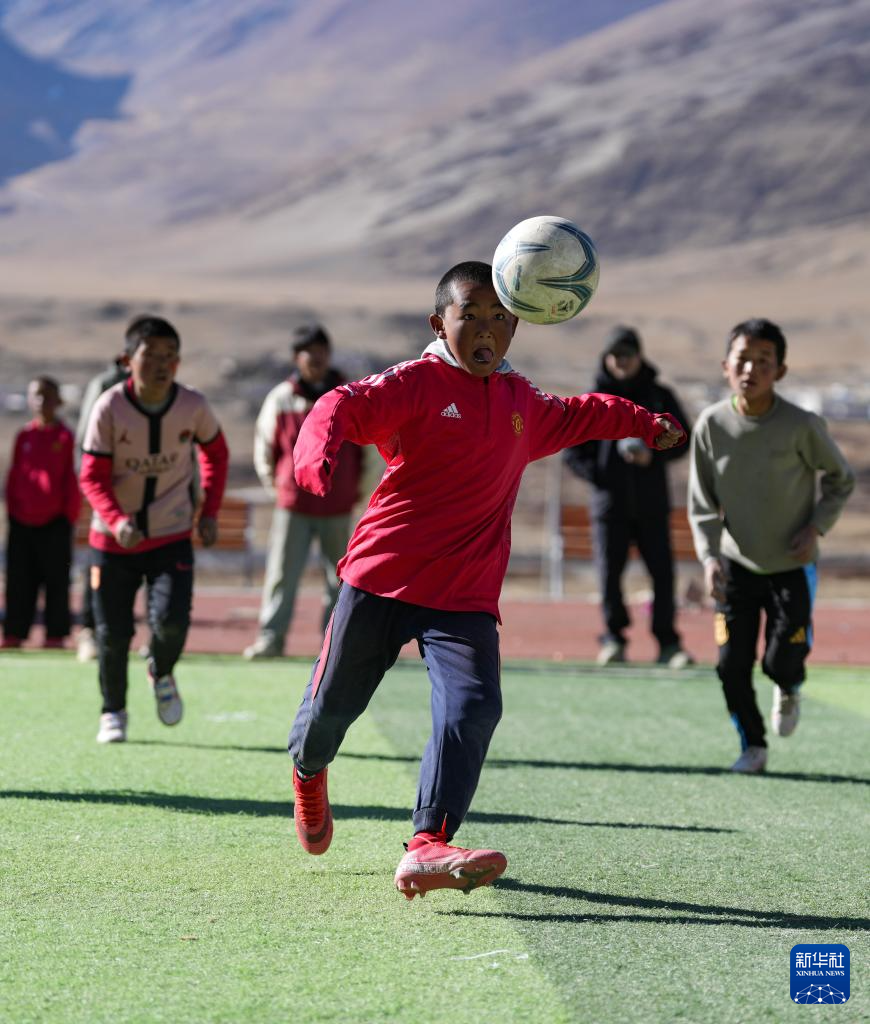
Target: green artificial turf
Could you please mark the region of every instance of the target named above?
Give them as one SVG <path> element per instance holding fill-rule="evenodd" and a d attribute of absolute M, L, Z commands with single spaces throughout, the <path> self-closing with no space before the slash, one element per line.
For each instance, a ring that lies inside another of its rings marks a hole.
<path fill-rule="evenodd" d="M 403 662 L 386 678 L 367 714 L 353 726 L 329 775 L 336 836 L 325 857 L 307 857 L 293 837 L 286 731 L 310 669 L 305 662 L 250 664 L 235 658 L 187 657 L 177 671 L 186 706 L 184 722 L 170 731 L 157 721 L 140 660 L 131 657 L 130 743 L 103 748 L 94 742 L 99 708 L 94 666 L 79 666 L 68 654 L 4 653 L 0 666 L 3 715 L 0 779 L 0 1020 L 14 1022 L 290 1022 L 502 1024 L 517 1022 L 755 1022 L 827 1017 L 841 1022 L 868 1019 L 868 685 L 866 671 L 813 667 L 799 731 L 787 741 L 772 736 L 768 775 L 737 778 L 726 771 L 738 750 L 710 668 L 679 673 L 636 667 L 605 672 L 584 666 L 505 665 L 505 709 L 470 816 L 456 842 L 502 849 L 510 864 L 500 884 L 473 893 L 437 892 L 408 903 L 392 889 L 392 875 L 409 832 L 418 758 L 428 733 L 428 683 L 420 664 Z M 844 1006 L 809 1009 L 789 1002 L 789 952 L 794 943 L 843 942 L 851 949 L 851 1001 Z M 771 687 L 758 680 L 766 711 Z"/>

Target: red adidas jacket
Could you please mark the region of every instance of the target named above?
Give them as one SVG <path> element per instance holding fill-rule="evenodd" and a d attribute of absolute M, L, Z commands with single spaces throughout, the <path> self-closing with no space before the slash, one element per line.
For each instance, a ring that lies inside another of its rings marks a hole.
<path fill-rule="evenodd" d="M 74 468 L 74 437 L 68 427 L 59 420 L 43 427 L 37 420 L 33 420 L 17 434 L 6 486 L 6 503 L 9 516 L 22 524 L 30 526 L 42 526 L 60 517 L 65 517 L 74 524 L 80 511 L 81 496 Z"/>
<path fill-rule="evenodd" d="M 615 396 L 592 394 L 566 398 L 545 394 L 509 367 L 480 379 L 428 352 L 422 358 L 393 366 L 384 372 L 338 388 L 320 399 L 304 422 L 294 452 L 296 480 L 315 495 L 327 493 L 341 442 L 376 443 L 388 466 L 356 528 L 337 570 L 341 579 L 367 592 L 441 610 L 498 612 L 498 600 L 510 553 L 510 520 L 523 471 L 528 463 L 590 439 L 642 438 L 652 447 L 659 431 L 652 413 Z"/>

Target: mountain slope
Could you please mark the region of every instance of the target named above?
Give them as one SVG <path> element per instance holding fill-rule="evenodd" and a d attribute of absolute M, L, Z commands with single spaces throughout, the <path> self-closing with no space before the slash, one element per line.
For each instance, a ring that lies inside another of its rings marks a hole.
<path fill-rule="evenodd" d="M 502 69 L 662 0 L 617 0 L 606 5 L 584 0 L 567 5 L 554 0 L 512 6 L 488 0 L 470 6 L 460 0 L 443 0 L 438 5 L 408 4 L 406 0 L 373 0 L 363 5 L 340 0 L 248 0 L 242 9 L 232 0 L 203 0 L 182 4 L 169 0 L 133 5 L 124 0 L 3 0 L 0 7 L 4 29 L 21 45 L 43 58 L 80 73 L 129 75 L 133 80 L 124 105 L 126 121 L 118 130 L 86 129 L 80 136 L 77 158 L 50 180 L 51 193 L 62 196 L 67 188 L 78 206 L 97 180 L 100 208 L 116 199 L 163 221 L 207 216 L 278 187 L 296 169 L 334 158 L 354 145 L 409 126 L 426 110 L 467 103 L 467 96 L 491 93 Z M 149 174 L 132 197 L 130 183 L 141 175 L 143 153 L 148 155 Z"/>
<path fill-rule="evenodd" d="M 337 0 L 251 0 L 241 17 L 234 3 L 128 5 L 122 0 L 6 0 L 5 27 L 76 69 L 108 72 L 136 68 L 121 124 L 90 124 L 79 135 L 80 150 L 72 159 L 19 179 L 1 195 L 7 209 L 0 253 L 17 259 L 75 253 L 77 264 L 112 273 L 134 264 L 152 275 L 242 276 L 430 274 L 456 258 L 487 257 L 509 225 L 528 215 L 551 211 L 577 220 L 594 236 L 606 259 L 773 237 L 810 226 L 847 224 L 870 213 L 865 167 L 870 161 L 870 0 L 732 0 L 722 9 L 702 0 L 607 5 L 614 23 L 584 35 L 598 3 L 476 4 L 407 5 L 404 0 L 376 0 L 362 6 Z M 68 241 L 88 237 L 87 251 Z"/>
<path fill-rule="evenodd" d="M 306 244 L 316 252 L 335 229 L 329 211 L 341 210 L 340 237 L 345 247 L 361 246 L 396 268 L 411 263 L 430 270 L 468 250 L 467 239 L 478 232 L 495 241 L 512 222 L 534 213 L 553 212 L 579 220 L 609 256 L 643 255 L 686 244 L 701 247 L 772 235 L 800 227 L 849 221 L 870 213 L 866 174 L 870 152 L 870 4 L 843 2 L 793 4 L 787 0 L 744 0 L 729 5 L 727 18 L 703 0 L 679 0 L 567 47 L 516 76 L 510 92 L 452 122 L 423 129 L 333 168 L 328 176 L 299 179 L 281 195 L 251 211 L 252 231 L 291 238 L 294 222 L 307 227 Z M 320 228 L 314 221 L 314 210 L 322 211 Z"/>

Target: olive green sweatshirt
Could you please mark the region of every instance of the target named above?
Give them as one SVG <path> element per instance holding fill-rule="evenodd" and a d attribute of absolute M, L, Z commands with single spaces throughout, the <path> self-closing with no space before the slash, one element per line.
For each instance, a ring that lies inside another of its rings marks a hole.
<path fill-rule="evenodd" d="M 829 435 L 823 418 L 776 395 L 772 407 L 764 414 L 755 418 L 737 413 L 731 397 L 704 409 L 692 433 L 688 510 L 696 552 L 702 563 L 707 557 L 723 555 L 758 573 L 774 573 L 796 568 L 803 564 L 788 552 L 792 538 L 803 527 L 812 523 L 823 535 L 833 526 L 854 486 L 854 473 Z"/>

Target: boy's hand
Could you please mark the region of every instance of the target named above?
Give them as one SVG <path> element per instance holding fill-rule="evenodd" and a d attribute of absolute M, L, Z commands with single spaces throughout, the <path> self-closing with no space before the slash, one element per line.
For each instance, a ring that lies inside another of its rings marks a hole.
<path fill-rule="evenodd" d="M 201 516 L 198 522 L 198 534 L 202 542 L 204 547 L 210 547 L 217 541 L 218 533 L 217 520 L 213 517 L 209 517 Z"/>
<path fill-rule="evenodd" d="M 808 524 L 796 533 L 792 538 L 789 547 L 789 553 L 799 561 L 803 563 L 809 562 L 814 553 L 816 541 L 820 533 L 814 525 Z"/>
<path fill-rule="evenodd" d="M 129 549 L 136 547 L 145 537 L 130 519 L 122 519 L 116 526 L 113 531 L 114 538 L 122 548 Z"/>
<path fill-rule="evenodd" d="M 687 438 L 685 430 L 669 417 L 662 415 L 655 415 L 655 422 L 660 431 L 655 438 L 655 446 L 657 450 L 667 450 L 685 442 Z"/>
<path fill-rule="evenodd" d="M 708 557 L 704 563 L 704 569 L 705 587 L 708 595 L 716 601 L 720 603 L 724 602 L 725 596 L 725 587 L 726 579 L 723 567 L 718 557 Z"/>

